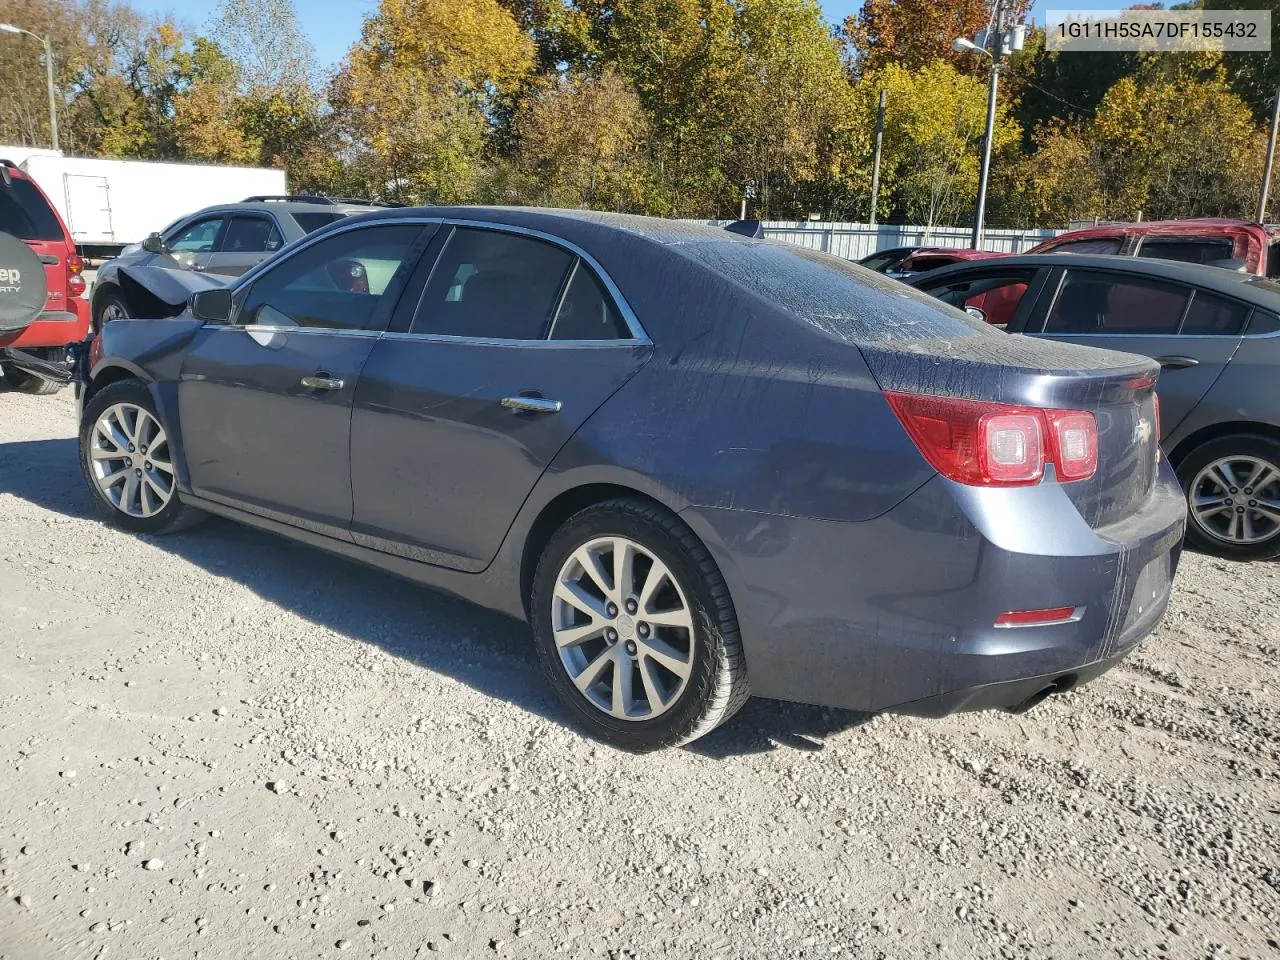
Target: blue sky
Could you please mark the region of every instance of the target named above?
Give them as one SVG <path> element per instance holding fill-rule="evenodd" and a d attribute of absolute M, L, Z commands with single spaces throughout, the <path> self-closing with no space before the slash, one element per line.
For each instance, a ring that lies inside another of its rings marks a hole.
<path fill-rule="evenodd" d="M 295 0 L 301 22 L 317 52 L 321 64 L 328 67 L 340 61 L 351 44 L 359 38 L 361 25 L 365 14 L 377 7 L 377 0 Z M 218 0 L 131 0 L 137 9 L 156 14 L 172 16 L 176 21 L 198 30 L 218 7 Z M 1042 23 L 1045 10 L 1052 8 L 1089 9 L 1115 8 L 1115 0 L 1037 0 L 1032 11 Z M 820 0 L 830 21 L 839 22 L 860 7 L 862 0 Z"/>

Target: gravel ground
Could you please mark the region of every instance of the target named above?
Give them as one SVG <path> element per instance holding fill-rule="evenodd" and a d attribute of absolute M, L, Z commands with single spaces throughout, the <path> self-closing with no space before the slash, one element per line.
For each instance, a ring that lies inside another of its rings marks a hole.
<path fill-rule="evenodd" d="M 853 715 L 758 700 L 693 749 L 636 757 L 580 737 L 544 689 L 524 626 L 311 550 L 217 520 L 170 538 L 131 537 L 99 522 L 77 470 L 70 395 L 46 399 L 0 392 L 0 958 L 212 958 L 362 956 L 551 957 L 1280 957 L 1280 563 L 1241 565 L 1187 555 L 1165 625 L 1115 672 L 1023 716 L 963 715 L 939 721 Z"/>

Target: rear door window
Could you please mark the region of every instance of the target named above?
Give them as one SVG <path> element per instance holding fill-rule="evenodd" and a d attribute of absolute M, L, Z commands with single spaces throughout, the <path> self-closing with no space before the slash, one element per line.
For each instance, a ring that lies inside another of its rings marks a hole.
<path fill-rule="evenodd" d="M 310 233 L 332 223 L 345 218 L 346 214 L 331 212 L 296 212 L 290 215 L 305 233 Z"/>
<path fill-rule="evenodd" d="M 64 241 L 65 237 L 59 218 L 49 203 L 30 180 L 11 175 L 8 185 L 0 181 L 0 232 L 9 233 L 23 240 Z"/>
<path fill-rule="evenodd" d="M 1190 295 L 1190 289 L 1177 284 L 1137 277 L 1129 277 L 1098 271 L 1068 270 L 1047 318 L 1044 332 L 1052 334 L 1121 334 L 1172 335 L 1177 332 Z"/>
<path fill-rule="evenodd" d="M 277 250 L 281 245 L 281 235 L 274 220 L 264 216 L 235 216 L 230 221 L 219 246 L 219 251 L 225 253 L 257 253 Z"/>
<path fill-rule="evenodd" d="M 410 332 L 442 336 L 513 340 L 545 340 L 567 274 L 574 261 L 573 255 L 557 246 L 538 239 L 502 231 L 456 227 L 445 244 L 420 301 Z"/>
<path fill-rule="evenodd" d="M 1154 258 L 1201 264 L 1229 260 L 1233 257 L 1234 243 L 1230 238 L 1198 238 L 1148 237 L 1143 239 L 1137 253 L 1139 257 Z"/>

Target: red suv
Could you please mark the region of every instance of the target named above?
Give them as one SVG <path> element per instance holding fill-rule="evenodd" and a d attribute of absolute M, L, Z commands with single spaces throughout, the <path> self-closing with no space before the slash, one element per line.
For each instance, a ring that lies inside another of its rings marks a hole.
<path fill-rule="evenodd" d="M 85 298 L 84 260 L 77 254 L 70 232 L 39 186 L 10 161 L 0 159 L 0 232 L 11 234 L 24 242 L 38 256 L 44 267 L 47 284 L 47 296 L 43 312 L 20 334 L 0 351 L 0 364 L 5 382 L 16 391 L 39 394 L 53 393 L 71 379 L 70 347 L 87 338 L 90 324 L 90 308 Z"/>
<path fill-rule="evenodd" d="M 1280 227 L 1226 218 L 1203 218 L 1199 219 L 1102 224 L 1094 227 L 1066 232 L 1029 250 L 1027 254 L 1056 253 L 1104 254 L 1164 259 L 1229 267 L 1260 277 L 1280 277 Z"/>

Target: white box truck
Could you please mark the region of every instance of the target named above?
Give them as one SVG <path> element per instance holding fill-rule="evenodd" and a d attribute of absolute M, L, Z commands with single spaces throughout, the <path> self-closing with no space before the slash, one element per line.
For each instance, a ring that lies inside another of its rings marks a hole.
<path fill-rule="evenodd" d="M 69 157 L 53 151 L 0 145 L 0 158 L 12 160 L 40 186 L 64 220 L 83 256 L 90 258 L 113 257 L 127 244 L 139 242 L 181 217 L 212 204 L 239 202 L 251 196 L 287 194 L 286 174 L 283 170 L 165 162 Z"/>

